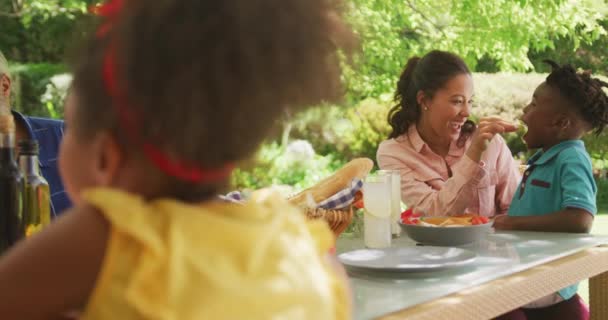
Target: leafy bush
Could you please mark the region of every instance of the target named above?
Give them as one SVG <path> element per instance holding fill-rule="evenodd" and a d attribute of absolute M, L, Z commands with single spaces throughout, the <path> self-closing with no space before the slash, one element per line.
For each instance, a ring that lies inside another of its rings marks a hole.
<path fill-rule="evenodd" d="M 335 158 L 345 162 L 355 157 L 367 157 L 374 160 L 378 143 L 387 138 L 390 128 L 386 119 L 389 106 L 389 102 L 370 98 L 363 101 L 357 105 L 351 108 L 335 106 L 318 107 L 302 113 L 295 119 L 291 135 L 293 138 L 308 140 L 319 154 L 334 154 Z"/>
<path fill-rule="evenodd" d="M 289 186 L 287 193 L 298 191 L 310 186 L 333 173 L 342 163 L 335 160 L 332 154 L 321 156 L 315 153 L 311 146 L 308 142 L 301 140 L 293 142 L 287 146 L 282 146 L 275 142 L 263 145 L 252 161 L 243 164 L 233 173 L 231 181 L 232 188 L 237 189 L 257 189 L 274 185 Z"/>
<path fill-rule="evenodd" d="M 12 104 L 15 109 L 26 114 L 34 116 L 63 118 L 63 105 L 62 101 L 65 96 L 65 92 L 67 89 L 66 81 L 58 81 L 63 78 L 52 78 L 58 75 L 65 73 L 65 66 L 56 64 L 25 64 L 11 66 L 13 82 L 13 99 Z"/>
<path fill-rule="evenodd" d="M 60 74 L 52 77 L 49 82 L 46 86 L 46 90 L 40 99 L 42 103 L 53 118 L 63 118 L 64 110 L 64 102 L 72 80 L 72 74 Z"/>
<path fill-rule="evenodd" d="M 598 179 L 597 181 L 596 179 L 598 190 L 597 198 L 597 202 L 598 212 L 604 213 L 608 212 L 608 179 Z"/>
<path fill-rule="evenodd" d="M 66 51 L 75 44 L 79 43 L 76 37 L 89 29 L 83 24 L 88 21 L 87 9 L 91 4 L 101 2 L 96 0 L 36 0 L 18 1 L 0 0 L 0 24 L 2 28 L 0 35 L 0 48 L 10 61 L 26 63 L 57 63 L 64 60 Z"/>

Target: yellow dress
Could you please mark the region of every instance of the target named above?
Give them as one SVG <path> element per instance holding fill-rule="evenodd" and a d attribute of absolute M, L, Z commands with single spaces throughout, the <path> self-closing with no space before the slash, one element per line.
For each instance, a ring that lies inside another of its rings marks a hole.
<path fill-rule="evenodd" d="M 170 320 L 211 319 L 346 319 L 350 317 L 350 305 L 345 282 L 327 257 L 327 252 L 334 242 L 332 233 L 322 221 L 306 221 L 304 215 L 273 192 L 262 190 L 253 194 L 252 199 L 243 205 L 214 202 L 196 205 L 166 199 L 147 202 L 136 196 L 120 191 L 105 189 L 94 189 L 84 193 L 84 199 L 101 210 L 112 226 L 102 268 L 82 319 L 87 320 L 114 319 L 157 319 Z"/>

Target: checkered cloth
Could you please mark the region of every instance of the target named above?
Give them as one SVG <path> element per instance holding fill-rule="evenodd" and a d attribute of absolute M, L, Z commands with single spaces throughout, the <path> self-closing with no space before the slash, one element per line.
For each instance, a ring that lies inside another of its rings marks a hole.
<path fill-rule="evenodd" d="M 318 204 L 318 207 L 325 209 L 332 210 L 340 209 L 344 208 L 353 203 L 356 193 L 361 189 L 363 185 L 363 181 L 359 179 L 353 179 L 351 183 L 350 187 L 344 189 Z"/>
<path fill-rule="evenodd" d="M 353 179 L 350 186 L 342 190 L 318 204 L 317 203 L 317 207 L 322 208 L 328 210 L 332 210 L 340 209 L 344 208 L 353 203 L 355 197 L 357 192 L 361 189 L 363 185 L 363 181 L 359 179 Z M 225 195 L 219 195 L 218 197 L 222 200 L 235 203 L 242 204 L 247 200 L 246 195 L 239 191 L 233 191 Z"/>
<path fill-rule="evenodd" d="M 229 202 L 241 204 L 243 204 L 246 200 L 244 195 L 239 191 L 232 191 L 225 195 L 219 195 L 218 197 L 222 200 Z"/>

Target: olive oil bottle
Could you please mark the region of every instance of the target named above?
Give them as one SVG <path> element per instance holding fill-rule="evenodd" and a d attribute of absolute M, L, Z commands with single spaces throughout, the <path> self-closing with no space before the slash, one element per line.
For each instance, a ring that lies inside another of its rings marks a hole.
<path fill-rule="evenodd" d="M 23 225 L 25 236 L 28 237 L 50 223 L 51 219 L 50 206 L 50 190 L 47 182 L 40 173 L 38 157 L 39 151 L 39 146 L 36 140 L 23 140 L 18 143 L 19 151 L 19 166 L 23 175 Z"/>
<path fill-rule="evenodd" d="M 15 124 L 12 115 L 4 113 L 0 115 L 0 254 L 5 251 L 16 242 L 23 237 L 23 226 L 22 222 L 23 216 L 22 196 L 23 186 L 23 177 L 20 171 L 16 160 L 15 143 Z"/>

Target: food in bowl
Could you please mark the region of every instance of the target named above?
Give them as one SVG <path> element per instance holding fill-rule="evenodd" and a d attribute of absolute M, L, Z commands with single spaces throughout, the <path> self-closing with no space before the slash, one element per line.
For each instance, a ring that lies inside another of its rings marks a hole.
<path fill-rule="evenodd" d="M 484 238 L 486 234 L 492 231 L 492 222 L 486 217 L 471 214 L 456 216 L 432 217 L 425 217 L 410 214 L 408 215 L 402 215 L 402 219 L 400 225 L 402 229 L 410 238 L 418 243 L 426 245 L 443 246 L 457 246 L 472 243 L 480 240 Z"/>
<path fill-rule="evenodd" d="M 402 223 L 412 225 L 417 225 L 431 227 L 454 227 L 465 226 L 478 225 L 485 224 L 490 222 L 488 218 L 483 216 L 471 215 L 473 216 L 458 216 L 436 217 L 406 217 L 402 218 Z"/>

